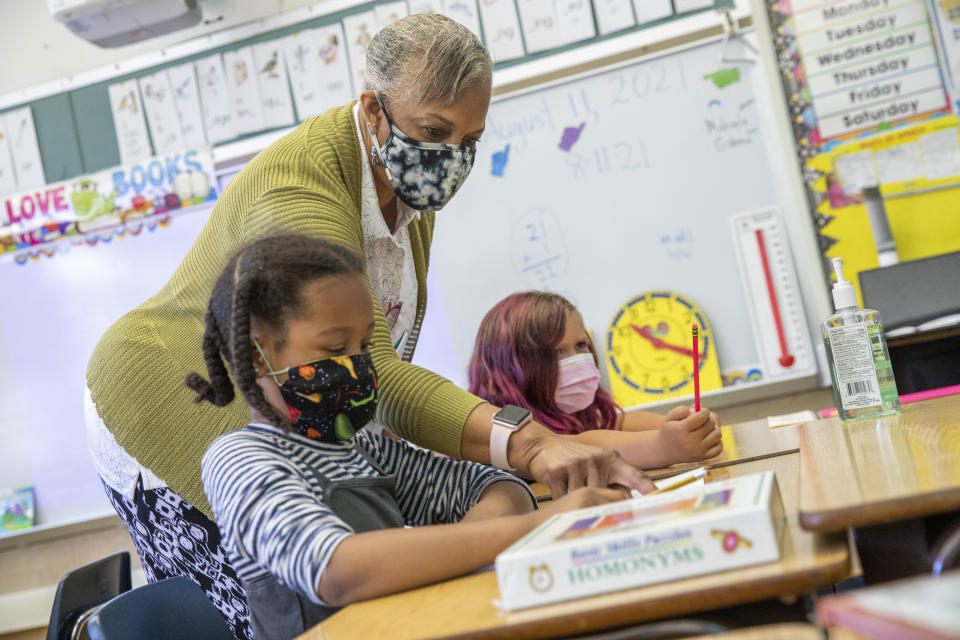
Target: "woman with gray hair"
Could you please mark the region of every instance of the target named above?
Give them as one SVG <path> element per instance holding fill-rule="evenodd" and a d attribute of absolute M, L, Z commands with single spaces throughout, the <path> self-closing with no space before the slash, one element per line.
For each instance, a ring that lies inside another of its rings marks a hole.
<path fill-rule="evenodd" d="M 243 639 L 251 636 L 245 595 L 224 552 L 200 478 L 200 459 L 213 439 L 249 423 L 249 412 L 241 398 L 221 409 L 199 401 L 183 386 L 187 373 L 205 369 L 201 347 L 207 305 L 215 280 L 229 258 L 253 239 L 289 230 L 343 245 L 364 259 L 375 309 L 375 326 L 370 350 L 380 383 L 377 421 L 407 439 L 444 454 L 508 468 L 549 485 L 556 497 L 584 485 L 652 489 L 645 476 L 610 452 L 578 443 L 574 436 L 556 436 L 515 407 L 495 408 L 437 375 L 410 364 L 425 311 L 427 266 L 436 210 L 444 207 L 470 173 L 491 97 L 492 66 L 488 52 L 470 31 L 446 17 L 430 13 L 406 17 L 379 32 L 368 46 L 364 90 L 357 101 L 312 118 L 253 158 L 225 189 L 195 243 L 164 289 L 116 322 L 101 339 L 88 366 L 86 404 L 88 443 L 109 498 L 128 526 L 150 581 L 181 574 L 196 580 Z"/>

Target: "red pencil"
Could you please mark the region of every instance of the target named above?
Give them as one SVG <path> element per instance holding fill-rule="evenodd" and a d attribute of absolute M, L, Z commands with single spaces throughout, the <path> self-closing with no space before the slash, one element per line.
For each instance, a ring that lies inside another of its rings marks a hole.
<path fill-rule="evenodd" d="M 693 360 L 693 369 L 694 391 L 695 411 L 699 411 L 701 407 L 700 402 L 699 366 L 698 326 L 699 325 L 693 323 L 692 327 L 693 349 L 692 347 Z"/>

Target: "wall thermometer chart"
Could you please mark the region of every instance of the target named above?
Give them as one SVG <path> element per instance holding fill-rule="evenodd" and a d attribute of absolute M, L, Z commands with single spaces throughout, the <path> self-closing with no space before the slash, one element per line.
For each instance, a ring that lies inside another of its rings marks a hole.
<path fill-rule="evenodd" d="M 750 306 L 750 317 L 765 378 L 774 378 L 796 373 L 805 373 L 814 369 L 814 361 L 801 298 L 791 255 L 778 210 L 772 208 L 733 216 L 732 222 L 743 286 Z"/>

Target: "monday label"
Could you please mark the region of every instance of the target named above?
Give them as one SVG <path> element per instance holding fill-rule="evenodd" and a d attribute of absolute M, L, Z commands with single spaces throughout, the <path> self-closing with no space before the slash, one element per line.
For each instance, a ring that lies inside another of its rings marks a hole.
<path fill-rule="evenodd" d="M 796 36 L 799 47 L 803 53 L 811 55 L 822 53 L 846 45 L 856 44 L 860 42 L 902 31 L 906 29 L 922 27 L 928 29 L 925 9 L 922 4 L 914 1 L 906 4 L 902 3 L 886 8 L 881 11 L 848 19 L 828 22 L 805 31 L 798 30 Z"/>
<path fill-rule="evenodd" d="M 848 23 L 862 22 L 879 13 L 912 5 L 919 5 L 922 11 L 922 0 L 834 0 L 827 2 L 820 0 L 796 0 L 791 3 L 793 11 L 795 32 L 797 37 L 801 37 L 810 32 L 829 26 L 842 31 L 843 26 Z M 841 38 L 856 34 L 838 34 Z"/>

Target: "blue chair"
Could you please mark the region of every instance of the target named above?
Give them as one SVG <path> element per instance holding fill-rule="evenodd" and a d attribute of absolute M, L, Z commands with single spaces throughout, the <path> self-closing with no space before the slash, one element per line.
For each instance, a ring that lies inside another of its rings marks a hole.
<path fill-rule="evenodd" d="M 120 594 L 131 590 L 131 562 L 129 553 L 125 551 L 116 553 L 67 573 L 58 585 L 47 631 L 46 640 L 74 640 L 85 638 L 84 625 L 88 617 L 96 607 Z"/>
<path fill-rule="evenodd" d="M 87 629 L 92 640 L 166 640 L 175 638 L 179 640 L 236 640 L 219 612 L 202 591 L 193 581 L 184 577 L 175 577 L 148 584 L 123 594 L 103 605 L 92 614 L 88 620 Z"/>

